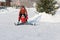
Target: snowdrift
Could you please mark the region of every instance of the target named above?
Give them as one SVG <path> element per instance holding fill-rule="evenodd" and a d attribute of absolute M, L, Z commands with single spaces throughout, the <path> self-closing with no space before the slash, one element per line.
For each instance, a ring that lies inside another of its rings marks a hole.
<path fill-rule="evenodd" d="M 50 14 L 46 14 L 45 12 L 41 13 L 42 16 L 40 21 L 42 22 L 46 22 L 55 23 L 59 23 L 60 21 L 60 8 L 55 12 L 57 13 L 53 16 Z"/>
<path fill-rule="evenodd" d="M 55 15 L 53 16 L 50 14 L 46 14 L 45 12 L 37 14 L 39 13 L 35 11 L 37 10 L 35 8 L 31 8 L 29 9 L 33 11 L 29 11 L 27 12 L 32 13 L 31 21 L 32 20 L 34 20 L 32 19 L 37 20 L 36 18 L 37 16 L 41 15 L 42 16 L 38 17 L 40 21 L 40 22 L 44 22 L 55 23 L 59 23 L 60 21 L 60 8 L 57 10 Z M 35 14 L 35 15 L 34 16 L 34 14 Z M 36 17 L 35 17 L 35 16 L 36 16 Z"/>
<path fill-rule="evenodd" d="M 35 16 L 36 18 L 38 16 L 40 17 L 38 17 L 40 22 L 48 22 L 53 23 L 60 22 L 60 8 L 59 8 L 54 16 L 53 16 L 50 14 L 46 14 L 45 12 L 41 13 L 38 14 L 38 13 L 35 8 L 27 8 L 29 18 L 28 21 L 32 20 L 36 20 Z M 19 9 L 14 8 L 10 7 L 6 8 L 8 9 L 4 9 L 0 10 L 0 14 L 4 14 L 8 13 L 12 14 L 13 11 L 15 14 L 15 11 L 18 17 Z M 41 16 L 41 17 L 39 16 L 40 14 Z"/>

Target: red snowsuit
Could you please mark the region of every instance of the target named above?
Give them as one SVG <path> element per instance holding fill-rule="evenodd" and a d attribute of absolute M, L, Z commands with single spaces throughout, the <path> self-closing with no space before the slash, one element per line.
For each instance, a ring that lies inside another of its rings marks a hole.
<path fill-rule="evenodd" d="M 24 22 L 28 19 L 27 10 L 25 8 L 21 8 L 19 14 L 18 21 L 22 20 L 20 21 Z M 25 18 L 21 16 L 24 15 L 25 17 Z"/>

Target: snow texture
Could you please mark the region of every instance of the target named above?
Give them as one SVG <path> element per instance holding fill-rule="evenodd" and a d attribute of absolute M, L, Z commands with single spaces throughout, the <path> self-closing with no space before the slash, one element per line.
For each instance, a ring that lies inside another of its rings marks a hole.
<path fill-rule="evenodd" d="M 6 2 L 6 0 L 0 0 L 0 2 Z"/>
<path fill-rule="evenodd" d="M 36 21 L 35 17 L 37 17 L 38 18 L 39 16 L 39 20 L 38 22 L 39 24 L 35 26 L 29 25 L 24 25 L 16 26 L 15 27 L 14 22 L 17 22 L 18 17 L 19 9 L 17 9 L 9 7 L 10 8 L 0 10 L 1 11 L 0 14 L 0 40 L 60 40 L 60 9 L 58 9 L 55 16 L 52 16 L 45 13 L 44 12 L 39 14 L 39 15 L 37 13 L 35 9 L 33 8 L 27 8 L 29 18 L 34 18 Z M 2 12 L 2 10 L 3 10 L 3 11 Z M 35 16 L 36 15 L 38 16 Z"/>

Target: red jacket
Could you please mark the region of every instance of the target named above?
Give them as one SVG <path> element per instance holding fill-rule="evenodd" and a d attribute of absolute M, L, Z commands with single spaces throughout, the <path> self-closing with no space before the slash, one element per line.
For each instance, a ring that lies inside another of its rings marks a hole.
<path fill-rule="evenodd" d="M 21 17 L 21 22 L 24 23 L 26 22 L 26 18 L 25 17 Z"/>

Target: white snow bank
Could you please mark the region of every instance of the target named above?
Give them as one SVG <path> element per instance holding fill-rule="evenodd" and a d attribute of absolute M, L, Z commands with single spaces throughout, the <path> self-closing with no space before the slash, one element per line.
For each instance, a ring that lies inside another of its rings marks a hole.
<path fill-rule="evenodd" d="M 0 0 L 0 2 L 6 2 L 6 0 Z"/>
<path fill-rule="evenodd" d="M 56 23 L 60 22 L 60 8 L 59 8 L 54 16 L 52 16 L 51 14 L 47 14 L 44 12 L 39 14 L 42 16 L 39 18 L 40 22 L 49 22 L 54 23 L 58 22 Z M 32 15 L 28 15 L 31 17 L 29 18 L 33 18 L 31 20 L 35 19 L 35 15 L 36 15 L 39 16 L 38 11 L 37 13 L 35 8 L 26 8 L 29 9 L 28 12 L 28 13 Z M 37 20 L 37 19 L 36 18 L 36 20 Z M 37 14 L 38 14 L 38 15 L 37 15 Z"/>
<path fill-rule="evenodd" d="M 59 8 L 54 16 L 50 15 L 52 14 L 41 13 L 42 16 L 40 21 L 43 22 L 50 22 L 55 23 L 56 22 L 60 22 L 60 8 Z"/>
<path fill-rule="evenodd" d="M 54 23 L 58 22 L 56 23 L 60 22 L 60 8 L 56 11 L 56 13 L 53 17 L 51 14 L 47 14 L 44 12 L 39 14 L 42 16 L 40 18 L 40 22 L 49 22 Z M 28 16 L 32 16 L 31 17 L 33 21 L 33 17 L 35 20 L 35 15 L 36 15 L 39 16 L 37 14 L 39 13 L 35 11 L 37 10 L 34 8 L 30 8 L 28 12 L 33 14 L 31 15 L 33 16 L 30 15 Z"/>
<path fill-rule="evenodd" d="M 16 11 L 18 10 L 14 7 L 7 7 L 7 10 L 11 12 Z"/>
<path fill-rule="evenodd" d="M 5 9 L 1 9 L 0 12 L 0 14 L 6 14 L 8 11 Z"/>
<path fill-rule="evenodd" d="M 5 14 L 13 12 L 16 12 L 20 10 L 13 7 L 8 7 L 4 9 L 0 9 L 0 14 Z"/>

